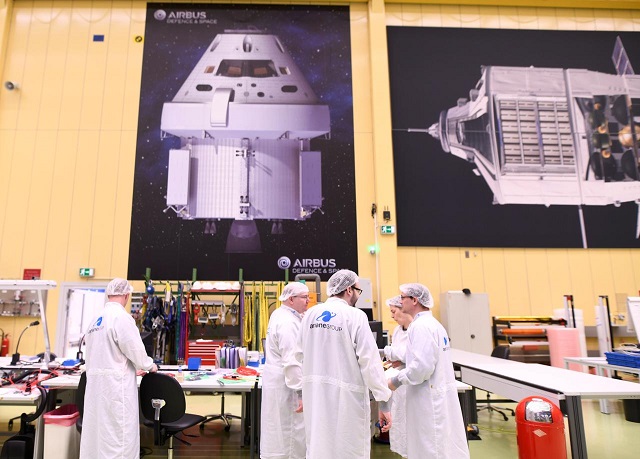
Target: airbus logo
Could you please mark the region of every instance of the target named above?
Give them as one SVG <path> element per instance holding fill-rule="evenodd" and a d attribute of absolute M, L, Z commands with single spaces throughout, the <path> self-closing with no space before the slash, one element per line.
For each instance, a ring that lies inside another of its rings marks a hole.
<path fill-rule="evenodd" d="M 159 9 L 153 13 L 153 17 L 158 21 L 166 21 L 167 24 L 217 24 L 217 19 L 208 19 L 206 11 L 172 11 L 168 13 L 165 10 Z"/>
<path fill-rule="evenodd" d="M 280 269 L 287 269 L 292 268 L 292 272 L 295 274 L 334 274 L 337 270 L 337 264 L 335 259 L 331 258 L 297 258 L 292 261 L 288 256 L 282 256 L 277 260 L 277 264 Z"/>
<path fill-rule="evenodd" d="M 198 12 L 188 11 L 178 11 L 169 13 L 168 18 L 171 19 L 207 19 L 206 12 L 202 11 Z"/>
<path fill-rule="evenodd" d="M 284 256 L 283 256 L 278 259 L 277 264 L 280 269 L 286 269 L 290 267 L 291 265 L 291 261 L 288 257 Z"/>

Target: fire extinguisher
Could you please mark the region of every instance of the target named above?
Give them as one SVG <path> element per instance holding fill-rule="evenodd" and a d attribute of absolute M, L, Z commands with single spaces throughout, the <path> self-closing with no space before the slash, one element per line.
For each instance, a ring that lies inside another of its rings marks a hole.
<path fill-rule="evenodd" d="M 9 347 L 9 340 L 8 338 L 9 334 L 5 334 L 4 330 L 0 328 L 2 340 L 1 342 L 0 353 L 0 357 L 3 357 L 8 355 Z"/>

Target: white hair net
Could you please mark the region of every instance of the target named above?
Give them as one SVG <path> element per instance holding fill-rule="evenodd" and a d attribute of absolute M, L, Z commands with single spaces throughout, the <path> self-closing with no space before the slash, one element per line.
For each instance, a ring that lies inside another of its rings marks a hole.
<path fill-rule="evenodd" d="M 399 288 L 404 295 L 416 298 L 421 305 L 428 308 L 433 308 L 434 306 L 433 298 L 428 288 L 421 284 L 417 283 L 401 284 Z"/>
<path fill-rule="evenodd" d="M 285 286 L 279 298 L 280 301 L 285 301 L 292 297 L 307 294 L 309 290 L 305 283 L 297 282 L 291 282 Z"/>
<path fill-rule="evenodd" d="M 129 294 L 133 292 L 133 288 L 126 279 L 116 278 L 109 282 L 106 288 L 106 296 L 116 296 Z"/>
<path fill-rule="evenodd" d="M 400 295 L 397 295 L 397 296 L 390 298 L 386 300 L 386 305 L 390 307 L 394 307 L 401 308 L 402 304 L 402 299 Z"/>
<path fill-rule="evenodd" d="M 356 284 L 359 280 L 358 275 L 354 272 L 346 269 L 342 269 L 333 274 L 329 279 L 327 285 L 327 296 L 333 296 L 342 292 L 348 288 Z"/>

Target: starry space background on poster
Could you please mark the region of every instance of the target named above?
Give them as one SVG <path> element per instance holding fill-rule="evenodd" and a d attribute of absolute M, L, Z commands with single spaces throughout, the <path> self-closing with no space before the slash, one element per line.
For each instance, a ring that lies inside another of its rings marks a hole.
<path fill-rule="evenodd" d="M 280 256 L 296 259 L 335 259 L 336 266 L 357 270 L 352 92 L 351 78 L 350 20 L 348 7 L 338 7 L 156 3 L 148 5 L 147 12 L 135 172 L 128 275 L 130 279 L 142 279 L 148 266 L 154 279 L 191 279 L 192 269 L 197 268 L 197 279 L 234 280 L 242 267 L 245 280 L 283 280 L 285 272 L 276 265 Z M 225 247 L 232 220 L 219 220 L 217 235 L 204 234 L 205 219 L 186 221 L 178 218 L 172 210 L 165 212 L 169 149 L 180 148 L 180 138 L 170 136 L 161 141 L 160 122 L 163 104 L 172 99 L 216 35 L 230 29 L 254 28 L 277 35 L 322 103 L 329 105 L 331 128 L 330 138 L 311 139 L 311 150 L 320 150 L 322 155 L 322 212 L 317 211 L 306 221 L 283 221 L 285 235 L 271 235 L 271 221 L 256 220 L 261 239 L 262 254 L 226 254 Z M 205 11 L 215 24 L 172 24 L 154 19 L 154 12 L 160 9 L 169 14 L 173 11 Z M 320 272 L 325 281 L 331 274 Z"/>
<path fill-rule="evenodd" d="M 562 248 L 583 247 L 577 206 L 554 205 L 548 208 L 542 205 L 494 205 L 492 192 L 483 178 L 473 173 L 474 165 L 443 151 L 439 141 L 425 133 L 406 132 L 408 128 L 426 129 L 438 121 L 440 112 L 455 106 L 459 98 L 467 98 L 480 79 L 482 65 L 559 68 L 579 68 L 611 74 L 617 73 L 611 58 L 616 36 L 620 36 L 636 71 L 640 70 L 640 34 L 635 33 L 410 27 L 387 27 L 388 39 L 398 237 L 400 246 L 507 247 L 535 247 Z M 640 248 L 640 242 L 635 238 L 638 207 L 634 202 L 626 202 L 618 208 L 612 206 L 584 206 L 585 225 L 589 248 Z"/>

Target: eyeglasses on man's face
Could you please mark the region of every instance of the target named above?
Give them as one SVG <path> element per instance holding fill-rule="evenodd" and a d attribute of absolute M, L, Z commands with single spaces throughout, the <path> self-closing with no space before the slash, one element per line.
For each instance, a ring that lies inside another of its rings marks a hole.
<path fill-rule="evenodd" d="M 407 298 L 414 298 L 411 296 L 400 295 L 400 298 L 403 300 Z"/>
<path fill-rule="evenodd" d="M 309 295 L 298 295 L 294 297 L 296 298 L 300 298 L 305 300 L 309 300 L 310 299 Z"/>
<path fill-rule="evenodd" d="M 352 289 L 358 292 L 358 294 L 362 294 L 363 290 L 360 288 L 353 286 L 352 285 Z"/>

